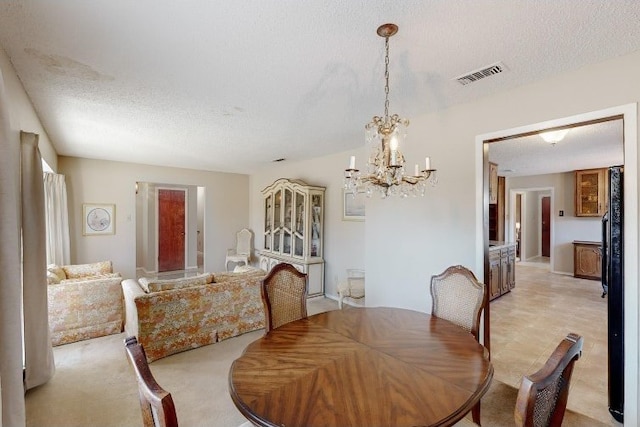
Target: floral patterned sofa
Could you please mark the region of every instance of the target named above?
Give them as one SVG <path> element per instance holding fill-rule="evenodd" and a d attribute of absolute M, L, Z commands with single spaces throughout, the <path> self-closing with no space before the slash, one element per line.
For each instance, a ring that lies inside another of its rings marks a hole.
<path fill-rule="evenodd" d="M 261 299 L 260 283 L 267 272 L 251 268 L 241 272 L 207 273 L 185 278 L 160 280 L 141 278 L 137 280 L 127 279 L 121 282 L 125 301 L 125 330 L 128 336 L 136 336 L 139 343 L 143 345 L 149 362 L 180 352 L 210 344 L 264 327 L 264 311 Z"/>
<path fill-rule="evenodd" d="M 49 265 L 47 269 L 49 325 L 52 343 L 55 346 L 73 342 L 123 332 L 124 312 L 123 299 L 121 285 L 122 278 L 120 274 L 113 272 L 111 260 L 88 264 L 68 265 L 61 266 Z"/>

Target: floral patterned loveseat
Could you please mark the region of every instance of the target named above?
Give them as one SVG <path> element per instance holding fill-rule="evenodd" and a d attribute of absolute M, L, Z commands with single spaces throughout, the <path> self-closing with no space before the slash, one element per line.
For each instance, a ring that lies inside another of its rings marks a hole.
<path fill-rule="evenodd" d="M 47 269 L 49 325 L 52 343 L 55 346 L 73 342 L 123 332 L 124 310 L 121 283 L 122 279 L 121 274 L 113 272 L 111 260 L 96 263 L 58 266 L 50 264 Z"/>
<path fill-rule="evenodd" d="M 136 336 L 139 343 L 143 345 L 149 362 L 180 352 L 210 344 L 264 327 L 264 311 L 261 299 L 260 282 L 266 274 L 263 270 L 252 269 L 248 271 L 233 273 L 206 273 L 186 278 L 161 280 L 141 278 L 137 280 L 127 279 L 121 282 L 125 301 L 125 330 L 128 336 Z"/>

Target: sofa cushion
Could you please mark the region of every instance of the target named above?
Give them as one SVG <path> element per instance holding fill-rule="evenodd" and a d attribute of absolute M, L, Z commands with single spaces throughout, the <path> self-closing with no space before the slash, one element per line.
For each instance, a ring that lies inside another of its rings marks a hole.
<path fill-rule="evenodd" d="M 68 265 L 62 266 L 62 269 L 66 275 L 66 279 L 82 278 L 83 277 L 112 273 L 112 265 L 111 261 L 103 261 L 99 262 L 86 264 Z"/>
<path fill-rule="evenodd" d="M 59 266 L 55 264 L 49 264 L 47 267 L 47 272 L 52 274 L 52 275 L 56 276 L 58 282 L 67 278 L 63 269 Z M 47 276 L 49 277 L 49 273 Z"/>
<path fill-rule="evenodd" d="M 191 287 L 205 285 L 213 282 L 213 274 L 209 273 L 205 273 L 194 276 L 184 278 L 170 279 L 154 279 L 142 277 L 138 281 L 142 289 L 147 293 L 171 290 Z"/>

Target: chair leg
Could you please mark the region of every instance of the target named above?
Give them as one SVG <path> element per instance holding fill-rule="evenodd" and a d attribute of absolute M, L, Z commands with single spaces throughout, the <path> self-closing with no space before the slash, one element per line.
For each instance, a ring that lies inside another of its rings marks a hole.
<path fill-rule="evenodd" d="M 338 301 L 340 311 L 342 309 L 343 305 L 344 294 L 341 292 L 339 292 L 339 299 Z"/>
<path fill-rule="evenodd" d="M 480 404 L 480 400 L 472 409 L 472 416 L 473 422 L 479 426 L 481 426 L 480 417 L 480 408 L 481 410 Z"/>

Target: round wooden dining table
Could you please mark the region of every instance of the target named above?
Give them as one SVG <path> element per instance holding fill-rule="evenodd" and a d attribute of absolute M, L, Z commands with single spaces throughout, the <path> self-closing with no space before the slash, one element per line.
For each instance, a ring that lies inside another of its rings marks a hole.
<path fill-rule="evenodd" d="M 465 416 L 488 389 L 493 375 L 493 367 L 483 346 L 478 343 L 471 334 L 450 322 L 425 313 L 399 308 L 351 308 L 322 313 L 283 325 L 247 346 L 242 355 L 232 363 L 229 375 L 230 395 L 238 410 L 255 425 L 288 427 L 327 426 L 343 427 L 352 426 L 450 426 Z"/>

